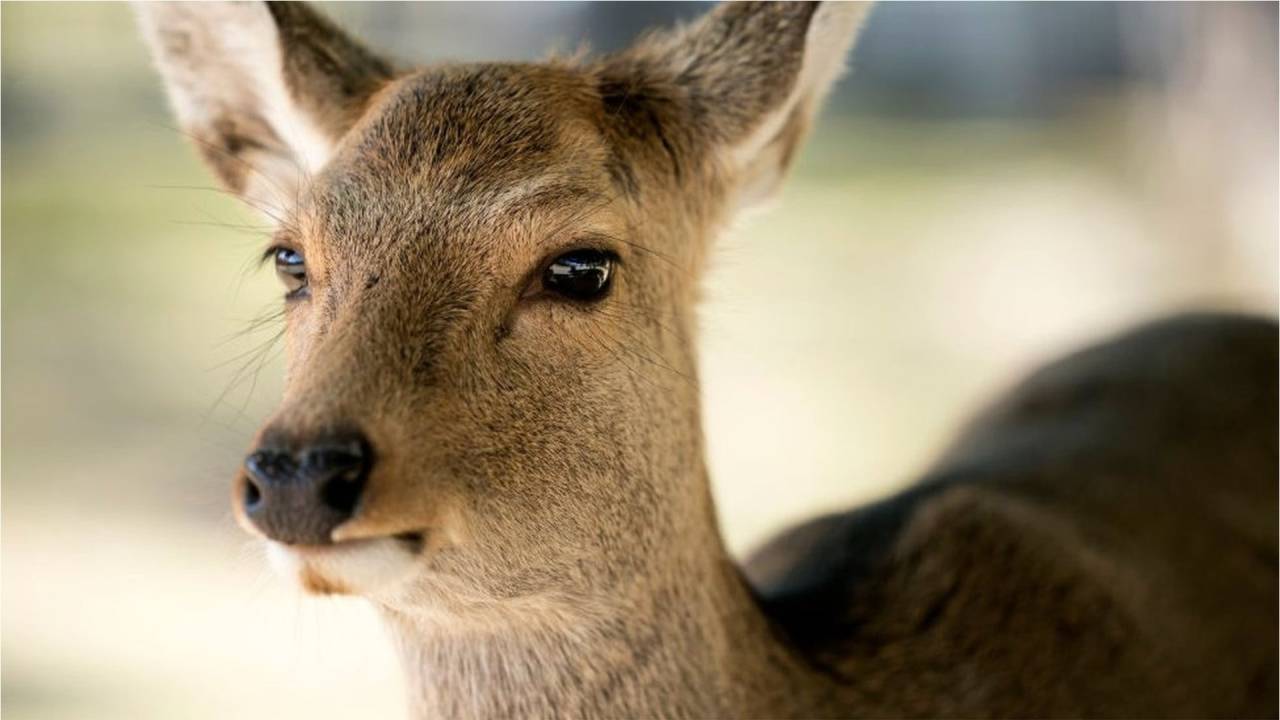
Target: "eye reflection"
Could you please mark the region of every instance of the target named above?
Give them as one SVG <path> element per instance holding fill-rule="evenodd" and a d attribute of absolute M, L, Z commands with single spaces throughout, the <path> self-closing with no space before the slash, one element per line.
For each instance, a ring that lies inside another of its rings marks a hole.
<path fill-rule="evenodd" d="M 307 287 L 307 279 L 304 259 L 301 253 L 289 248 L 279 247 L 274 250 L 274 261 L 277 275 L 286 288 L 287 293 L 286 297 L 295 297 Z"/>
<path fill-rule="evenodd" d="M 589 301 L 596 300 L 604 296 L 610 288 L 615 257 L 608 252 L 592 249 L 579 249 L 561 255 L 548 265 L 543 274 L 542 282 L 544 289 L 569 299 L 580 301 Z"/>

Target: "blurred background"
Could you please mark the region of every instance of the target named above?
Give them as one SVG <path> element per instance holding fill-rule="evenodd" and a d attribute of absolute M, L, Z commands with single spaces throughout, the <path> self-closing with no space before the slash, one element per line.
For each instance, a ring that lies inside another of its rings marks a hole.
<path fill-rule="evenodd" d="M 1236 308 L 1275 314 L 1277 299 L 1277 13 L 1275 4 L 911 4 L 884 4 L 875 10 L 843 80 L 776 209 L 724 238 L 707 284 L 702 371 L 710 458 L 725 534 L 738 554 L 791 521 L 891 493 L 920 472 L 965 416 L 1040 361 L 1143 319 L 1186 308 Z M 360 601 L 304 599 L 268 573 L 255 546 L 233 526 L 228 507 L 229 481 L 255 428 L 279 393 L 278 326 L 249 326 L 278 302 L 276 279 L 252 265 L 265 240 L 234 226 L 258 220 L 219 192 L 173 125 L 127 7 L 118 4 L 2 4 L 3 343 L 2 710 L 5 718 L 401 717 L 399 674 L 376 619 Z M 705 4 L 448 4 L 326 5 L 329 14 L 405 62 L 537 58 L 550 49 L 617 49 L 646 27 L 697 15 Z"/>

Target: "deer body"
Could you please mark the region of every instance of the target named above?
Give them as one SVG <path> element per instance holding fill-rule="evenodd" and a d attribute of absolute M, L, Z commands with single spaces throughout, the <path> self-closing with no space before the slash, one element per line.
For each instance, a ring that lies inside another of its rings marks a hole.
<path fill-rule="evenodd" d="M 385 615 L 409 678 L 415 717 L 803 717 L 982 715 L 1274 715 L 1276 711 L 1276 326 L 1266 321 L 1204 316 L 1168 322 L 1081 354 L 1036 376 L 967 432 L 923 483 L 882 504 L 816 520 L 783 534 L 740 569 L 722 546 L 704 464 L 695 352 L 697 280 L 712 239 L 732 215 L 775 189 L 836 75 L 867 9 L 862 3 L 726 4 L 693 24 L 604 59 L 395 69 L 301 4 L 140 4 L 140 17 L 183 124 L 223 182 L 278 223 L 269 252 L 287 289 L 288 375 L 285 396 L 234 483 L 234 506 L 244 527 L 266 539 L 276 566 L 310 592 L 363 594 Z"/>

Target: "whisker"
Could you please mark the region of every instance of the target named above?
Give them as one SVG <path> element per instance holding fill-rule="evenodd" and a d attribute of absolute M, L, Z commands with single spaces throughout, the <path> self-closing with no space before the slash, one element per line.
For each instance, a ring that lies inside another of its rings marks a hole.
<path fill-rule="evenodd" d="M 594 331 L 599 332 L 612 340 L 619 349 L 655 366 L 673 373 L 696 388 L 698 383 L 696 379 L 656 359 L 638 351 L 602 328 L 596 327 Z M 653 349 L 641 343 L 640 346 L 651 353 Z"/>
<path fill-rule="evenodd" d="M 661 252 L 635 242 L 622 238 L 613 238 L 618 241 L 642 252 L 650 254 L 661 260 L 688 277 L 694 277 L 693 271 L 680 265 L 675 259 L 668 255 Z"/>
<path fill-rule="evenodd" d="M 214 220 L 206 221 L 176 220 L 170 220 L 169 222 L 176 225 L 187 226 L 213 227 L 256 236 L 269 236 L 272 232 L 272 228 L 265 226 L 232 223 Z"/>
<path fill-rule="evenodd" d="M 595 327 L 587 329 L 587 335 L 597 342 L 597 344 L 612 356 L 622 366 L 628 370 L 630 376 L 635 380 L 640 380 L 648 384 L 651 389 L 660 393 L 663 389 L 657 382 L 624 360 L 622 356 L 615 351 L 615 347 L 604 341 L 597 335 Z"/>
<path fill-rule="evenodd" d="M 250 402 L 257 387 L 262 370 L 283 352 L 283 347 L 276 344 L 283 334 L 282 330 L 278 335 L 273 338 L 268 346 L 268 351 L 263 354 L 252 374 L 249 388 L 235 418 L 238 419 L 243 418 Z"/>
<path fill-rule="evenodd" d="M 649 330 L 647 323 L 651 323 L 671 337 L 679 341 L 684 339 L 684 335 L 665 323 L 655 314 L 647 314 L 648 309 L 638 305 L 623 302 L 619 300 L 613 300 L 604 306 L 595 309 L 595 311 L 607 317 L 625 322 L 640 330 Z M 620 310 L 636 310 L 639 314 L 639 318 L 620 311 Z"/>
<path fill-rule="evenodd" d="M 264 172 L 244 157 L 230 152 L 223 148 L 179 127 L 163 123 L 156 123 L 159 127 L 164 127 L 187 138 L 194 143 L 209 151 L 214 152 L 243 167 L 253 174 L 263 179 L 269 184 L 279 200 L 289 201 L 288 193 L 268 174 Z M 309 180 L 309 174 L 299 162 L 292 152 L 286 151 L 278 155 L 287 159 L 293 166 L 299 177 L 299 182 L 295 188 L 293 199 L 296 207 L 298 189 L 301 185 Z M 238 196 L 243 200 L 248 200 L 242 196 Z"/>
<path fill-rule="evenodd" d="M 149 189 L 170 190 L 180 190 L 210 192 L 234 198 L 248 205 L 269 218 L 279 226 L 294 231 L 298 230 L 296 225 L 289 217 L 283 217 L 278 213 L 276 208 L 267 207 L 250 198 L 235 193 L 226 189 L 212 186 L 186 185 L 156 184 L 148 184 L 143 186 Z"/>
<path fill-rule="evenodd" d="M 221 363 L 217 367 L 225 366 L 229 362 L 248 358 L 234 374 L 226 386 L 213 402 L 205 415 L 206 422 L 215 410 L 238 388 L 247 380 L 252 380 L 244 402 L 240 406 L 234 418 L 238 421 L 243 416 L 257 384 L 260 372 L 273 357 L 271 351 L 283 336 L 284 330 L 282 328 L 257 347 L 236 356 L 233 360 Z"/>
<path fill-rule="evenodd" d="M 265 311 L 254 318 L 250 319 L 244 327 L 232 333 L 217 343 L 215 348 L 224 346 L 232 341 L 243 338 L 273 323 L 282 320 L 286 310 L 282 307 L 276 307 Z"/>

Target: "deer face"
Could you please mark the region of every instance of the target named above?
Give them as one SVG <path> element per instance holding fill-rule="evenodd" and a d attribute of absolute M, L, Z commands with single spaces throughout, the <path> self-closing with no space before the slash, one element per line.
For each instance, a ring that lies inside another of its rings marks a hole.
<path fill-rule="evenodd" d="M 238 484 L 236 507 L 249 528 L 277 541 L 318 547 L 279 553 L 302 562 L 304 581 L 325 589 L 352 588 L 349 570 L 334 571 L 335 557 L 349 557 L 357 572 L 382 567 L 390 576 L 423 569 L 480 584 L 484 596 L 505 596 L 573 585 L 583 550 L 609 542 L 614 565 L 631 550 L 622 542 L 671 532 L 653 494 L 674 494 L 678 487 L 658 487 L 674 468 L 658 467 L 645 448 L 673 448 L 686 464 L 696 462 L 696 405 L 687 318 L 695 258 L 666 232 L 640 227 L 645 214 L 610 175 L 610 150 L 600 128 L 607 118 L 587 76 L 567 69 L 480 65 L 430 70 L 392 81 L 373 98 L 365 117 L 345 136 L 324 169 L 305 187 L 272 245 L 287 287 L 288 376 L 285 403 L 260 436 L 256 453 L 278 450 L 283 459 L 250 466 Z M 310 446 L 362 456 L 356 466 L 304 472 Z M 638 422 L 636 417 L 680 417 L 682 428 Z M 273 479 L 274 464 L 298 469 Z M 606 517 L 611 533 L 601 534 L 594 522 Z M 365 552 L 346 552 L 354 539 Z"/>
<path fill-rule="evenodd" d="M 600 61 L 444 66 L 399 74 L 303 6 L 159 4 L 139 8 L 181 119 L 225 184 L 279 223 L 267 252 L 286 286 L 287 382 L 282 406 L 261 430 L 232 491 L 240 524 L 268 540 L 278 565 L 310 591 L 364 593 L 394 607 L 466 610 L 522 599 L 595 595 L 672 567 L 671 557 L 716 537 L 703 470 L 693 330 L 698 277 L 709 240 L 730 212 L 773 189 L 843 58 L 864 9 L 854 5 L 729 5 L 689 28 Z"/>

